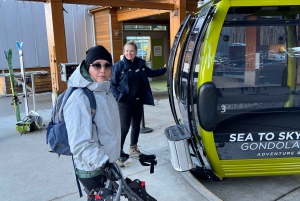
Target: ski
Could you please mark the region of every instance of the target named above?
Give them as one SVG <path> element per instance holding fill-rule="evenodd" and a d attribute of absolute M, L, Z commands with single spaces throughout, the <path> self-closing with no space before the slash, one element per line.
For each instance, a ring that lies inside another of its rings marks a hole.
<path fill-rule="evenodd" d="M 10 48 L 9 51 L 4 51 L 5 56 L 7 61 L 9 72 L 10 80 L 12 95 L 12 105 L 14 105 L 15 115 L 16 113 L 17 122 L 21 121 L 21 119 L 19 105 L 21 103 L 18 98 L 16 89 L 15 82 L 14 74 L 12 64 L 12 51 Z"/>
<path fill-rule="evenodd" d="M 16 41 L 16 44 L 18 48 L 20 60 L 21 77 L 23 93 L 23 96 L 25 108 L 26 116 L 30 115 L 29 114 L 28 98 L 26 84 L 26 78 L 25 71 L 23 63 L 23 52 L 22 50 L 23 42 L 20 42 Z"/>

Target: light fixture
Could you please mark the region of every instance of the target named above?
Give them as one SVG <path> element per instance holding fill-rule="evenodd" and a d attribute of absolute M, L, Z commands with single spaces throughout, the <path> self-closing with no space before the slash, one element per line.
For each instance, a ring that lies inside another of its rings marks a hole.
<path fill-rule="evenodd" d="M 178 16 L 178 9 L 174 11 L 174 14 L 172 18 L 176 16 Z"/>
<path fill-rule="evenodd" d="M 204 0 L 199 0 L 197 3 L 197 8 L 201 7 L 205 2 L 206 4 L 206 1 Z"/>
<path fill-rule="evenodd" d="M 120 36 L 120 30 L 115 30 L 115 36 Z"/>

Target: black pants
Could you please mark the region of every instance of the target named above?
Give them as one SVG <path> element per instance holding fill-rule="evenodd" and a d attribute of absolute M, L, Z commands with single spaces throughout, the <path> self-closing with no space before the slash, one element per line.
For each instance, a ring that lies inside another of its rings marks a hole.
<path fill-rule="evenodd" d="M 140 130 L 140 125 L 142 117 L 143 108 L 143 104 L 139 101 L 123 101 L 118 103 L 119 112 L 120 116 L 121 128 L 121 152 L 123 149 L 124 143 L 130 127 L 131 125 L 131 137 L 130 146 L 135 145 L 139 142 L 138 141 Z"/>
<path fill-rule="evenodd" d="M 84 187 L 88 190 L 88 192 L 92 191 L 93 189 L 95 190 L 100 187 L 105 187 L 105 186 L 104 182 L 105 183 L 107 179 L 104 175 L 100 175 L 95 177 L 89 178 L 79 178 L 79 180 Z"/>

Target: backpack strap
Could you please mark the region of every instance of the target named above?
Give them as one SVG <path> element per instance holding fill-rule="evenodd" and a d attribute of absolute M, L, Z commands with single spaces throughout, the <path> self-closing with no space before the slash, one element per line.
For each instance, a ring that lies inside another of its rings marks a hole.
<path fill-rule="evenodd" d="M 87 88 L 86 87 L 84 88 L 80 88 L 84 94 L 88 97 L 90 104 L 91 110 L 91 114 L 93 118 L 94 118 L 96 111 L 96 100 L 93 92 Z"/>
<path fill-rule="evenodd" d="M 98 129 L 96 123 L 95 124 L 94 119 L 96 111 L 96 100 L 93 92 L 87 88 L 86 87 L 84 88 L 80 88 L 87 97 L 88 97 L 90 104 L 92 119 L 92 123 L 95 125 L 97 134 L 98 141 L 99 145 L 101 145 L 102 147 L 102 145 L 98 137 Z"/>
<path fill-rule="evenodd" d="M 76 173 L 76 169 L 74 160 L 73 155 L 72 153 L 72 160 L 74 169 L 75 177 L 76 177 L 76 181 L 79 192 L 80 197 L 82 197 L 83 196 L 80 184 L 78 176 Z"/>
<path fill-rule="evenodd" d="M 61 104 L 60 108 L 63 108 L 67 101 L 69 97 L 77 88 L 75 87 L 69 87 L 65 92 L 64 97 L 63 95 L 63 100 Z"/>
<path fill-rule="evenodd" d="M 64 95 L 62 97 L 62 101 L 59 101 L 58 100 L 58 104 L 59 102 L 62 104 L 60 105 L 56 105 L 55 111 L 56 110 L 56 114 L 58 114 L 58 119 L 60 123 L 63 119 L 62 120 L 63 116 L 62 111 L 69 97 L 77 88 L 75 87 L 69 87 L 64 93 L 63 91 Z M 59 110 L 58 112 L 57 110 L 58 108 Z M 55 116 L 54 118 L 56 118 Z"/>
<path fill-rule="evenodd" d="M 94 118 L 96 111 L 96 100 L 93 92 L 87 88 L 86 87 L 84 88 L 80 88 L 84 94 L 88 97 L 90 104 L 92 120 L 92 122 L 96 127 L 95 121 L 94 123 Z M 77 173 L 76 174 L 76 169 L 74 161 L 73 154 L 72 156 L 73 164 L 76 177 L 76 180 L 79 191 L 80 197 L 82 197 L 82 192 L 79 181 Z M 98 140 L 99 142 L 99 139 Z"/>
<path fill-rule="evenodd" d="M 94 121 L 94 117 L 96 112 L 96 100 L 93 92 L 92 91 L 85 87 L 86 88 L 80 88 L 84 94 L 88 97 L 90 103 L 92 119 L 93 124 L 95 124 L 96 125 Z M 63 96 L 63 100 L 61 104 L 59 113 L 60 117 L 59 117 L 61 120 L 62 116 L 62 110 L 67 101 L 67 100 L 69 97 L 73 92 L 73 91 L 77 89 L 76 87 L 70 87 L 65 91 L 65 95 Z M 76 173 L 76 168 L 73 156 L 73 153 L 72 155 L 72 159 L 74 170 L 74 172 L 76 177 L 76 181 L 79 192 L 80 197 L 83 197 L 82 192 L 80 184 L 78 177 L 78 176 Z"/>
<path fill-rule="evenodd" d="M 65 93 L 63 99 L 60 106 L 57 106 L 58 109 L 59 107 L 59 112 L 56 114 L 59 114 L 59 121 L 62 121 L 62 112 L 63 108 L 65 105 L 69 97 L 76 89 L 80 89 L 88 98 L 90 103 L 91 110 L 91 114 L 93 118 L 94 118 L 96 111 L 96 102 L 94 94 L 91 90 L 85 87 L 84 88 L 70 87 L 63 93 Z"/>

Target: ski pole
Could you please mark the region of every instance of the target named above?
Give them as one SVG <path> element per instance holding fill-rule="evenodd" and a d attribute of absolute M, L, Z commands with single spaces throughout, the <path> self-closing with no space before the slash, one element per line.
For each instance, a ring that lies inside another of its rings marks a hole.
<path fill-rule="evenodd" d="M 36 106 L 35 91 L 35 79 L 34 74 L 31 74 L 32 87 L 32 91 L 33 105 L 33 110 L 36 111 Z"/>

